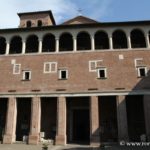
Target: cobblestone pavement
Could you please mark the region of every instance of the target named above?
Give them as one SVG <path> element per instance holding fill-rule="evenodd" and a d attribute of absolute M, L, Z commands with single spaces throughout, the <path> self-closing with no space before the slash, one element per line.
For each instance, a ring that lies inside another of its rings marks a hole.
<path fill-rule="evenodd" d="M 87 146 L 75 145 L 59 146 L 52 146 L 50 144 L 48 150 L 77 150 L 75 149 L 80 150 L 150 150 L 150 147 L 134 147 L 132 146 L 133 147 L 129 146 L 131 147 L 121 146 L 109 146 L 102 148 L 96 148 Z M 0 144 L 0 150 L 42 150 L 42 145 L 36 145 L 38 146 L 34 145 L 18 144 Z"/>

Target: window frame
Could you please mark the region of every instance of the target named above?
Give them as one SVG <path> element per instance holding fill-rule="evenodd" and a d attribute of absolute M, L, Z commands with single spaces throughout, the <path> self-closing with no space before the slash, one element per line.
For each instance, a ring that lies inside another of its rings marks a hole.
<path fill-rule="evenodd" d="M 68 78 L 68 70 L 66 69 L 59 69 L 58 79 L 61 80 L 67 80 Z M 65 71 L 66 73 L 66 78 L 62 78 L 62 72 Z"/>
<path fill-rule="evenodd" d="M 148 70 L 146 66 L 138 66 L 137 69 L 137 74 L 139 78 L 146 77 L 148 72 Z M 143 77 L 142 74 L 141 76 L 140 69 L 144 69 L 145 73 L 145 75 Z"/>
<path fill-rule="evenodd" d="M 107 68 L 105 67 L 101 67 L 97 69 L 97 78 L 100 79 L 107 79 L 108 75 L 107 77 Z M 104 72 L 104 76 L 106 77 L 101 77 L 100 75 L 100 71 L 103 70 Z"/>
<path fill-rule="evenodd" d="M 23 81 L 30 81 L 31 79 L 31 71 L 27 70 L 23 70 Z M 29 79 L 24 78 L 27 76 L 24 74 L 29 73 Z"/>
<path fill-rule="evenodd" d="M 97 71 L 98 63 L 99 62 L 103 62 L 103 60 L 90 60 L 89 63 L 89 72 L 96 72 Z M 94 63 L 94 68 L 96 69 L 92 69 L 92 63 Z"/>
<path fill-rule="evenodd" d="M 13 74 L 20 74 L 21 70 L 21 64 L 14 64 L 13 67 Z M 16 66 L 19 66 L 18 72 L 16 72 Z"/>
<path fill-rule="evenodd" d="M 57 62 L 45 62 L 44 65 L 44 70 L 43 71 L 45 74 L 50 73 L 57 73 Z M 53 72 L 52 69 L 52 65 L 55 65 L 55 70 Z M 47 72 L 46 68 L 46 65 L 49 65 L 49 70 Z"/>

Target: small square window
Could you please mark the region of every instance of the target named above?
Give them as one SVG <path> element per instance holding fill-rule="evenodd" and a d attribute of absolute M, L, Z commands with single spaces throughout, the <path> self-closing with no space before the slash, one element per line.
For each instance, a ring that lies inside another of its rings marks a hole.
<path fill-rule="evenodd" d="M 143 77 L 147 76 L 147 68 L 145 67 L 138 67 L 138 77 Z"/>
<path fill-rule="evenodd" d="M 26 81 L 31 80 L 31 71 L 23 71 L 23 80 L 28 80 Z"/>
<path fill-rule="evenodd" d="M 98 78 L 102 79 L 106 79 L 107 77 L 107 75 L 106 68 L 99 68 L 98 71 Z"/>
<path fill-rule="evenodd" d="M 68 79 L 68 70 L 59 70 L 59 79 Z"/>

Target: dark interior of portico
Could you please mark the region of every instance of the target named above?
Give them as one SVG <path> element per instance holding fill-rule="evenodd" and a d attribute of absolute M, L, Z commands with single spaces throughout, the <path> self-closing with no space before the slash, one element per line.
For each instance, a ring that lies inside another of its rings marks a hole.
<path fill-rule="evenodd" d="M 85 144 L 89 144 L 90 140 L 90 124 L 89 107 L 89 97 L 78 97 L 70 98 L 72 97 L 68 98 L 67 99 L 67 142 L 70 143 L 76 143 Z"/>
<path fill-rule="evenodd" d="M 100 97 L 99 98 L 99 117 L 100 133 L 100 138 L 101 142 L 117 142 L 118 138 L 118 134 L 117 121 L 117 115 L 116 100 L 116 96 L 102 96 Z"/>
<path fill-rule="evenodd" d="M 41 98 L 41 132 L 44 132 L 44 137 L 42 138 L 47 139 L 54 139 L 56 134 L 56 126 L 57 110 L 57 98 L 53 97 L 50 98 L 46 97 L 48 98 Z"/>
<path fill-rule="evenodd" d="M 143 100 L 143 96 L 141 95 L 137 95 L 135 96 L 126 96 L 126 101 L 127 115 L 128 125 L 128 129 L 129 137 L 130 141 L 140 141 L 140 136 L 146 132 L 145 129 L 145 122 L 144 113 Z"/>
<path fill-rule="evenodd" d="M 7 102 L 8 102 L 7 98 L 1 98 L 0 101 L 0 140 L 2 140 L 4 133 L 6 121 L 7 107 Z"/>
<path fill-rule="evenodd" d="M 23 140 L 23 136 L 28 136 L 30 131 L 30 127 L 31 113 L 31 98 L 17 98 L 17 119 L 16 134 L 16 141 L 21 141 Z"/>

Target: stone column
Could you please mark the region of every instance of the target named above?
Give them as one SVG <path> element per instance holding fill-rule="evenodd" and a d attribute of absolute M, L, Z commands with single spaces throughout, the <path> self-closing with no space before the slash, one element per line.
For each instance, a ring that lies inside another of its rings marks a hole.
<path fill-rule="evenodd" d="M 57 130 L 55 142 L 56 145 L 65 145 L 66 143 L 66 98 L 64 97 L 58 97 L 57 102 Z"/>
<path fill-rule="evenodd" d="M 147 34 L 145 35 L 146 43 L 147 48 L 150 48 L 149 35 L 150 34 Z"/>
<path fill-rule="evenodd" d="M 39 141 L 40 129 L 41 113 L 41 104 L 40 97 L 33 97 L 32 99 L 31 114 L 31 120 L 30 131 L 29 140 L 29 144 L 38 144 Z"/>
<path fill-rule="evenodd" d="M 26 41 L 24 40 L 22 40 L 22 54 L 25 54 L 26 46 Z"/>
<path fill-rule="evenodd" d="M 76 52 L 77 50 L 77 41 L 76 37 L 73 37 L 73 51 Z"/>
<path fill-rule="evenodd" d="M 131 49 L 132 48 L 131 43 L 130 33 L 127 34 L 127 39 L 128 49 Z"/>
<path fill-rule="evenodd" d="M 121 140 L 125 141 L 128 141 L 128 128 L 127 119 L 126 104 L 125 96 L 120 95 L 122 96 L 117 96 L 117 101 L 116 99 L 117 105 L 117 113 L 118 129 L 118 141 L 123 141 Z"/>
<path fill-rule="evenodd" d="M 6 41 L 6 53 L 4 54 L 8 55 L 9 54 L 10 46 L 10 41 Z"/>
<path fill-rule="evenodd" d="M 60 52 L 59 51 L 59 38 L 57 38 L 55 39 L 56 43 L 56 53 Z"/>
<path fill-rule="evenodd" d="M 99 107 L 98 100 L 98 96 L 92 96 L 90 100 L 90 145 L 95 146 L 99 146 L 100 144 L 100 140 L 99 125 Z"/>
<path fill-rule="evenodd" d="M 95 42 L 94 35 L 91 35 L 91 50 L 94 51 L 95 49 Z"/>
<path fill-rule="evenodd" d="M 112 35 L 110 35 L 109 38 L 109 46 L 112 51 L 113 48 L 113 44 Z"/>
<path fill-rule="evenodd" d="M 42 52 L 42 39 L 39 39 L 38 52 L 40 55 Z"/>
<path fill-rule="evenodd" d="M 7 108 L 7 116 L 6 121 L 5 132 L 3 140 L 4 145 L 5 144 L 13 144 L 11 143 L 15 142 L 16 136 L 15 131 L 16 133 L 16 125 L 17 109 L 16 98 L 14 97 L 10 97 L 8 101 Z"/>
<path fill-rule="evenodd" d="M 145 117 L 145 121 L 146 131 L 147 139 L 150 143 L 150 95 L 144 95 L 144 102 L 143 100 L 144 108 Z"/>

